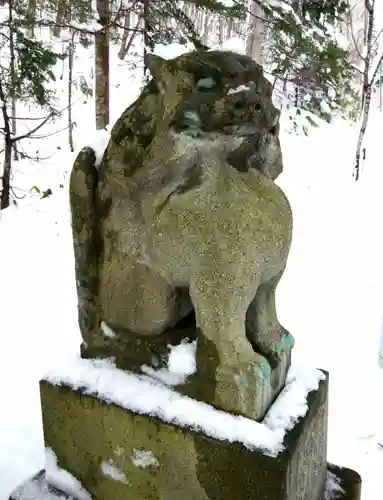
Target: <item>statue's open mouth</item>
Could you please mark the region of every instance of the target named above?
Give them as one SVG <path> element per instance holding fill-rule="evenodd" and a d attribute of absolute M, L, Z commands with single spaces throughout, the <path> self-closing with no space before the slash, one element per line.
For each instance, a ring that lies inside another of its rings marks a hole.
<path fill-rule="evenodd" d="M 259 133 L 259 128 L 255 125 L 244 125 L 238 126 L 238 125 L 223 127 L 219 130 L 216 130 L 203 127 L 197 126 L 193 123 L 186 123 L 181 127 L 179 132 L 191 136 L 189 137 L 198 138 L 215 139 L 218 135 L 225 136 L 244 137 L 253 136 Z"/>
<path fill-rule="evenodd" d="M 259 133 L 259 125 L 258 127 L 254 125 L 240 125 L 242 126 L 238 126 L 232 127 L 232 134 L 237 136 L 244 137 L 251 136 L 256 134 Z"/>

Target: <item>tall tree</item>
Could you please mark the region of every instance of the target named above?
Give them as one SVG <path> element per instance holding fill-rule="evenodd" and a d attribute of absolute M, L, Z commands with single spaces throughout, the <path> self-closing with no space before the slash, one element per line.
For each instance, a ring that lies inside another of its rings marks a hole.
<path fill-rule="evenodd" d="M 100 25 L 103 27 L 95 33 L 95 102 L 96 124 L 97 130 L 105 128 L 109 123 L 109 49 L 109 37 L 110 21 L 109 0 L 97 0 L 97 11 Z"/>
<path fill-rule="evenodd" d="M 316 124 L 310 116 L 315 115 L 329 122 L 333 116 L 343 112 L 355 99 L 355 92 L 352 85 L 353 72 L 348 51 L 339 44 L 337 35 L 340 31 L 340 23 L 347 8 L 347 0 L 312 0 L 308 2 L 297 0 L 270 2 L 266 0 L 259 0 L 265 14 L 265 24 L 267 32 L 265 49 L 267 60 L 267 66 L 275 80 L 275 85 L 282 83 L 285 91 L 283 96 L 286 104 L 294 106 L 305 112 L 308 124 Z"/>
<path fill-rule="evenodd" d="M 249 10 L 248 29 L 246 44 L 246 54 L 254 59 L 258 64 L 263 65 L 264 61 L 263 53 L 264 49 L 265 29 L 264 13 L 261 5 L 257 2 L 250 0 Z"/>
<path fill-rule="evenodd" d="M 359 53 L 362 69 L 359 70 L 362 76 L 361 103 L 360 109 L 361 111 L 361 120 L 355 155 L 353 175 L 357 182 L 360 175 L 360 167 L 362 147 L 365 134 L 367 129 L 371 104 L 372 93 L 374 85 L 378 84 L 379 78 L 379 74 L 383 61 L 383 50 L 377 54 L 379 34 L 375 34 L 375 25 L 376 11 L 375 0 L 364 0 L 365 18 L 365 27 L 362 46 L 358 48 L 358 38 L 354 30 L 352 33 L 355 45 Z M 355 30 L 355 28 L 352 24 L 350 29 Z"/>
<path fill-rule="evenodd" d="M 0 64 L 0 95 L 2 126 L 0 130 L 3 143 L 2 154 L 3 152 L 2 170 L 0 174 L 1 194 L 0 209 L 6 208 L 9 204 L 11 184 L 12 151 L 23 138 L 30 137 L 46 123 L 55 113 L 51 105 L 53 94 L 48 87 L 48 82 L 55 78 L 52 69 L 60 55 L 53 52 L 41 42 L 28 38 L 21 27 L 25 22 L 25 12 L 21 12 L 10 2 L 8 6 L 8 16 L 2 19 L 0 23 L 0 47 L 11 54 L 7 64 L 5 57 Z M 16 135 L 16 100 L 33 104 L 49 110 L 47 116 L 35 127 L 26 134 Z"/>

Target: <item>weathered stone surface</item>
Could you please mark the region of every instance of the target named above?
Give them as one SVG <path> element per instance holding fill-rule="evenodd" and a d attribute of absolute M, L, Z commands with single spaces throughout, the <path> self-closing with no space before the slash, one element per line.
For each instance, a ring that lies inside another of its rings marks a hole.
<path fill-rule="evenodd" d="M 82 352 L 84 356 L 113 355 L 117 349 L 131 349 L 133 355 L 118 355 L 119 362 L 123 364 L 134 358 L 135 349 L 142 354 L 158 336 L 170 337 L 178 323 L 194 311 L 197 325 L 197 367 L 206 374 L 208 401 L 251 418 L 260 418 L 250 404 L 240 405 L 238 400 L 264 398 L 263 379 L 270 377 L 271 367 L 284 374 L 293 339 L 278 321 L 275 303 L 275 291 L 284 270 L 291 242 L 292 216 L 289 202 L 274 180 L 282 170 L 282 155 L 278 137 L 279 112 L 271 102 L 271 84 L 264 78 L 260 67 L 248 57 L 229 52 L 197 51 L 169 61 L 150 55 L 147 61 L 154 79 L 116 124 L 98 172 L 93 167 L 95 156 L 89 148 L 82 151 L 74 164 L 70 186 L 80 325 L 84 341 Z M 114 340 L 105 337 L 102 321 L 113 330 Z"/>
<path fill-rule="evenodd" d="M 321 500 L 360 500 L 361 496 L 361 478 L 358 473 L 350 469 L 341 467 L 327 463 L 327 477 L 332 483 L 334 475 L 339 482 L 340 488 L 334 491 L 331 485 L 327 488 Z M 77 500 L 77 499 L 58 489 L 49 483 L 45 478 L 44 471 L 41 471 L 23 484 L 12 493 L 9 500 L 44 500 L 53 500 L 58 499 Z M 35 492 L 35 496 L 31 496 L 31 492 Z M 233 500 L 239 497 L 239 493 Z"/>
<path fill-rule="evenodd" d="M 253 379 L 248 379 L 234 372 L 222 375 L 218 384 L 217 379 L 211 378 L 211 373 L 208 365 L 204 365 L 201 360 L 199 371 L 189 376 L 185 384 L 177 386 L 178 391 L 200 401 L 204 401 L 222 410 L 245 416 L 251 415 L 253 419 L 260 421 L 264 416 L 285 385 L 286 376 L 291 362 L 290 352 L 282 352 L 281 362 L 271 369 L 268 363 L 261 363 L 253 369 Z M 200 352 L 204 352 L 207 357 L 210 351 L 201 349 Z"/>
<path fill-rule="evenodd" d="M 321 500 L 360 500 L 361 496 L 361 489 L 362 481 L 360 476 L 356 471 L 328 463 L 327 466 L 327 490 Z M 336 479 L 337 486 L 334 492 L 333 484 Z"/>
<path fill-rule="evenodd" d="M 113 404 L 107 404 L 94 397 L 76 392 L 67 387 L 56 387 L 44 381 L 40 383 L 45 442 L 57 455 L 59 466 L 67 470 L 79 479 L 95 500 L 125 500 L 130 497 L 139 500 L 232 500 L 239 498 L 250 500 L 321 500 L 324 493 L 326 474 L 327 408 L 328 382 L 323 380 L 318 390 L 310 393 L 308 399 L 308 412 L 285 437 L 285 450 L 274 458 L 246 448 L 240 444 L 214 440 L 201 434 L 167 424 L 157 419 L 135 414 Z M 105 474 L 106 468 L 102 464 L 113 466 L 119 481 Z"/>

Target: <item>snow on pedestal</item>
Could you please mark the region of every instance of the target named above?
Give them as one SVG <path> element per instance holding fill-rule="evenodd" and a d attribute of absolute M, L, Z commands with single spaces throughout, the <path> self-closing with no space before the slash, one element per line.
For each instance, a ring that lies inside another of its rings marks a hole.
<path fill-rule="evenodd" d="M 63 500 L 63 492 L 65 492 L 67 500 L 93 500 L 90 495 L 76 478 L 68 472 L 60 468 L 57 464 L 57 459 L 54 452 L 50 449 L 46 447 L 45 454 L 45 470 L 36 475 L 33 479 L 29 480 L 24 483 L 12 493 L 11 500 Z"/>
<path fill-rule="evenodd" d="M 112 403 L 138 414 L 156 417 L 165 422 L 198 431 L 216 439 L 241 443 L 250 449 L 258 449 L 271 456 L 275 456 L 283 450 L 283 440 L 287 431 L 291 429 L 300 418 L 304 417 L 307 411 L 307 397 L 310 392 L 318 389 L 320 381 L 326 377 L 320 370 L 307 367 L 291 367 L 288 374 L 285 387 L 267 414 L 262 423 L 218 410 L 207 404 L 194 400 L 175 391 L 159 382 L 158 371 L 156 380 L 147 375 L 138 375 L 117 369 L 111 360 L 94 360 L 75 357 L 47 373 L 44 379 L 54 385 L 66 385 L 76 390 L 80 389 L 85 394 L 94 396 L 108 403 Z M 172 373 L 177 379 L 177 371 Z"/>
<path fill-rule="evenodd" d="M 141 369 L 143 373 L 154 379 L 159 381 L 168 386 L 176 386 L 186 382 L 188 376 L 196 372 L 196 341 L 188 342 L 186 339 L 178 345 L 169 345 L 170 351 L 167 366 L 166 368 L 155 369 L 146 365 L 142 365 Z"/>

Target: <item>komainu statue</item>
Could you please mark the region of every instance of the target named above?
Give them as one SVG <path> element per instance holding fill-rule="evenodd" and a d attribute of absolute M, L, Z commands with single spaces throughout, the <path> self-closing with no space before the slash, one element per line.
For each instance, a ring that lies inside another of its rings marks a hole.
<path fill-rule="evenodd" d="M 155 55 L 147 55 L 146 63 L 153 78 L 138 98 L 122 115 L 113 128 L 108 146 L 97 168 L 95 151 L 85 147 L 76 159 L 71 176 L 70 189 L 80 328 L 83 336 L 82 355 L 89 357 L 114 357 L 121 368 L 139 368 L 140 363 L 161 363 L 156 354 L 176 336 L 197 338 L 197 373 L 181 390 L 220 408 L 257 419 L 261 418 L 283 386 L 293 343 L 292 338 L 278 321 L 275 302 L 275 291 L 286 265 L 292 234 L 292 215 L 288 199 L 274 181 L 282 170 L 282 155 L 279 140 L 279 112 L 272 104 L 272 87 L 257 64 L 246 56 L 224 51 L 195 51 L 167 61 Z"/>

